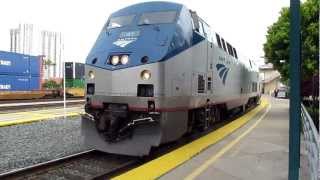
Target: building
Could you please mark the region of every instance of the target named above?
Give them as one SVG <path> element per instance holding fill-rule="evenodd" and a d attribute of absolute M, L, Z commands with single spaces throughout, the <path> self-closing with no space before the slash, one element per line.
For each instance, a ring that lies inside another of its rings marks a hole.
<path fill-rule="evenodd" d="M 10 29 L 10 51 L 13 52 L 25 54 L 33 54 L 33 42 L 34 44 L 33 36 L 34 32 L 33 25 L 31 24 L 19 24 L 18 28 Z"/>
<path fill-rule="evenodd" d="M 44 77 L 45 79 L 58 78 L 62 78 L 62 73 L 63 68 L 62 57 L 63 44 L 62 40 L 61 33 L 55 32 L 46 31 L 42 31 L 41 34 L 41 55 L 44 55 L 43 61 L 44 67 Z"/>
<path fill-rule="evenodd" d="M 36 29 L 32 24 L 19 24 L 18 28 L 10 29 L 10 51 L 18 53 L 26 54 L 43 55 L 43 79 L 57 79 L 62 78 L 62 73 L 63 65 L 62 61 L 63 45 L 63 40 L 61 34 L 62 33 Z"/>
<path fill-rule="evenodd" d="M 262 93 L 271 95 L 274 91 L 276 89 L 280 87 L 281 83 L 280 84 L 280 79 L 281 77 L 279 72 L 273 68 L 273 64 L 269 63 L 264 65 L 263 65 L 259 67 L 261 79 L 262 79 Z"/>

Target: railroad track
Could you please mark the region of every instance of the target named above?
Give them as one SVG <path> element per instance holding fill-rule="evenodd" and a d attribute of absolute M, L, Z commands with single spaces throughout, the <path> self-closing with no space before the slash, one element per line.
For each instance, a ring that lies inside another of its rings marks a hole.
<path fill-rule="evenodd" d="M 223 121 L 218 123 L 213 127 L 203 132 L 197 132 L 184 136 L 180 140 L 162 145 L 157 148 L 152 150 L 149 156 L 141 158 L 109 154 L 92 150 L 87 151 L 72 155 L 46 162 L 0 174 L 0 179 L 9 180 L 13 179 L 16 180 L 36 180 L 40 179 L 44 180 L 51 179 L 75 179 L 79 180 L 94 179 L 107 179 L 145 163 L 150 161 L 158 157 L 193 141 L 229 123 L 238 117 L 244 114 L 242 113 L 236 113 L 234 116 L 230 117 Z"/>
<path fill-rule="evenodd" d="M 60 179 L 58 180 L 69 179 L 85 180 L 88 179 L 102 179 L 107 178 L 124 170 L 128 169 L 138 163 L 138 159 L 133 157 L 125 156 L 114 155 L 100 152 L 92 150 L 87 151 L 57 159 L 46 162 L 23 168 L 0 174 L 0 179 L 5 180 L 9 179 L 20 180 L 36 180 L 40 179 L 44 180 L 48 179 Z"/>

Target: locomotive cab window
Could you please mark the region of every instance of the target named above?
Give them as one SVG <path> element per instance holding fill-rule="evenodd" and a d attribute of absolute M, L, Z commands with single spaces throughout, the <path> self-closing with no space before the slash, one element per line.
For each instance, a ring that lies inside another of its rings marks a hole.
<path fill-rule="evenodd" d="M 139 21 L 138 25 L 145 25 L 156 24 L 173 23 L 175 20 L 177 15 L 176 11 L 168 11 L 164 12 L 153 12 L 143 13 L 140 18 Z"/>
<path fill-rule="evenodd" d="M 192 21 L 191 21 L 193 26 L 193 30 L 197 31 L 198 32 L 199 32 L 199 28 L 200 24 L 199 26 L 199 20 L 196 12 L 195 11 L 191 11 L 190 9 L 191 17 L 192 17 Z"/>
<path fill-rule="evenodd" d="M 135 16 L 136 15 L 129 15 L 127 16 L 122 16 L 114 17 L 110 18 L 110 19 L 107 24 L 106 28 L 108 29 L 117 28 L 130 25 L 132 22 Z"/>
<path fill-rule="evenodd" d="M 210 27 L 209 26 L 209 25 L 204 22 L 201 24 L 203 24 L 204 34 L 208 41 L 211 42 L 212 42 L 211 31 Z"/>
<path fill-rule="evenodd" d="M 201 35 L 205 37 L 205 35 L 202 23 L 203 22 L 199 21 L 199 32 Z"/>

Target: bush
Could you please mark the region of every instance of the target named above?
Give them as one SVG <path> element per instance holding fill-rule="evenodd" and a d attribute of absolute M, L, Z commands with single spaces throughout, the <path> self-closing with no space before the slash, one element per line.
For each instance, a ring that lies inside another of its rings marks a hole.
<path fill-rule="evenodd" d="M 61 84 L 59 84 L 55 81 L 54 80 L 50 80 L 48 81 L 43 84 L 43 88 L 50 89 L 56 89 L 61 87 Z"/>

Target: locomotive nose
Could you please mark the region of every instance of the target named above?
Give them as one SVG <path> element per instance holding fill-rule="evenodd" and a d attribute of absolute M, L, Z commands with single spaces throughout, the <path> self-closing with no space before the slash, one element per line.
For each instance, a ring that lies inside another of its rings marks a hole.
<path fill-rule="evenodd" d="M 162 79 L 163 74 L 161 73 L 163 68 L 162 63 L 154 62 L 156 63 L 146 63 L 132 67 L 128 68 L 118 69 L 111 71 L 107 71 L 101 68 L 96 68 L 92 66 L 86 65 L 86 91 L 87 95 L 102 95 L 115 96 L 146 97 L 154 97 L 163 94 L 163 90 L 162 85 L 163 77 Z M 129 63 L 133 59 L 129 59 Z"/>

